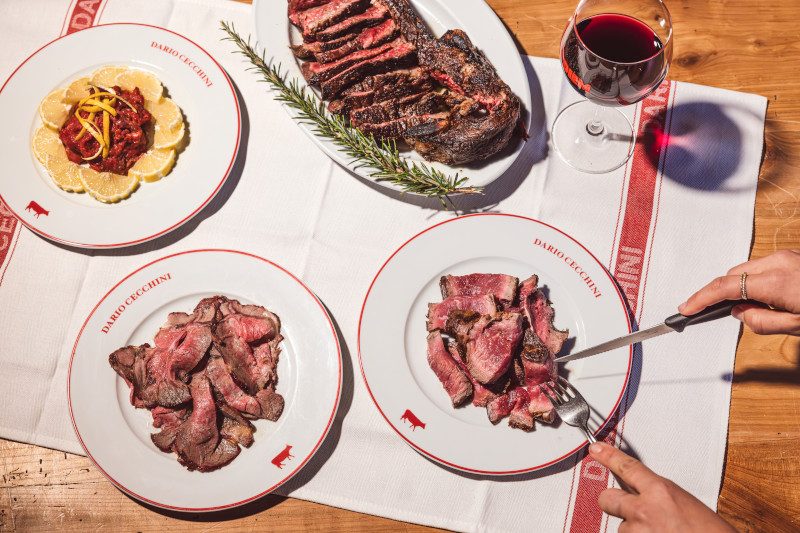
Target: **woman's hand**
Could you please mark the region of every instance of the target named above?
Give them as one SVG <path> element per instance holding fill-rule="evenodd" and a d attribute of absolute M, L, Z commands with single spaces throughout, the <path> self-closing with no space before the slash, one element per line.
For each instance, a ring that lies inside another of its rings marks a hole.
<path fill-rule="evenodd" d="M 732 315 L 743 322 L 757 334 L 785 334 L 800 335 L 800 252 L 792 250 L 783 250 L 763 258 L 746 262 L 729 270 L 726 276 L 717 278 L 693 295 L 677 309 L 684 315 L 692 315 L 715 303 L 725 300 L 737 300 L 741 298 L 741 275 L 747 272 L 746 287 L 748 298 L 776 308 L 772 309 L 746 304 L 739 305 L 734 308 Z"/>
<path fill-rule="evenodd" d="M 657 475 L 637 460 L 627 455 L 616 448 L 604 443 L 597 443 L 590 446 L 589 453 L 596 460 L 605 466 L 638 494 L 634 494 L 618 489 L 606 489 L 599 497 L 598 503 L 605 513 L 624 519 L 619 529 L 619 533 L 644 532 L 679 532 L 730 533 L 735 531 L 731 526 L 701 502 L 671 481 Z"/>

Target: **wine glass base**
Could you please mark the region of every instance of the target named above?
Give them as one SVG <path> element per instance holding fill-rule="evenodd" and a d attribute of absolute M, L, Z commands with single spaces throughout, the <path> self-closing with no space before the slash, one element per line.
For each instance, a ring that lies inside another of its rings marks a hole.
<path fill-rule="evenodd" d="M 581 172 L 597 174 L 605 173 L 618 169 L 626 163 L 632 154 L 635 143 L 635 137 L 631 123 L 625 115 L 615 108 L 597 105 L 585 99 L 566 107 L 558 115 L 552 129 L 552 140 L 554 149 L 565 162 Z"/>

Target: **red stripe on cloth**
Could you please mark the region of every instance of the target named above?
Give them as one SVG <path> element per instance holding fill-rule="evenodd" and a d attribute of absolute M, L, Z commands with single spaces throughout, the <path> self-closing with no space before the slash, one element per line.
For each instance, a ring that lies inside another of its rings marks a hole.
<path fill-rule="evenodd" d="M 67 26 L 63 34 L 70 34 L 93 26 L 100 10 L 103 0 L 79 0 L 71 7 L 71 11 L 68 11 Z"/>
<path fill-rule="evenodd" d="M 10 261 L 12 253 L 18 238 L 18 227 L 20 223 L 2 200 L 0 200 L 0 272 L 4 273 Z M 0 282 L 3 280 L 0 277 Z"/>
<path fill-rule="evenodd" d="M 660 173 L 659 169 L 665 144 L 661 142 L 663 134 L 672 84 L 666 80 L 656 91 L 642 101 L 636 136 L 637 140 L 630 164 L 630 171 L 628 188 L 613 275 L 628 299 L 631 310 L 635 316 L 641 299 L 640 289 L 644 275 L 643 269 L 651 227 L 655 202 L 656 185 Z M 608 487 L 609 473 L 607 469 L 587 455 L 579 465 L 578 485 L 572 516 L 570 531 L 576 533 L 600 532 L 604 515 L 597 502 L 600 493 Z M 611 445 L 616 445 L 618 419 L 615 419 L 603 441 Z"/>

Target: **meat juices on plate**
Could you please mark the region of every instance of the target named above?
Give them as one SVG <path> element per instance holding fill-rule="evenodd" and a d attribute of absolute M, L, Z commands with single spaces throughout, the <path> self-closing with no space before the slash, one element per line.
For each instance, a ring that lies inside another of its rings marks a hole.
<path fill-rule="evenodd" d="M 278 420 L 284 409 L 284 398 L 275 390 L 278 382 L 277 367 L 282 339 L 280 318 L 261 306 L 240 304 L 221 295 L 201 300 L 192 313 L 171 313 L 163 327 L 156 333 L 153 348 L 148 344 L 120 348 L 109 356 L 110 365 L 130 386 L 130 401 L 135 407 L 151 409 L 154 426 L 162 431 L 151 435 L 153 443 L 164 452 L 175 452 L 180 463 L 190 470 L 211 471 L 230 463 L 240 452 L 239 446 L 249 447 L 253 443 L 255 428 L 249 419 Z"/>
<path fill-rule="evenodd" d="M 474 406 L 485 407 L 490 421 L 495 425 L 508 416 L 510 426 L 528 431 L 533 430 L 535 419 L 551 424 L 555 418 L 553 406 L 539 388 L 540 384 L 554 380 L 559 373 L 554 358 L 569 335 L 567 330 L 558 330 L 553 324 L 555 311 L 538 285 L 538 278 L 534 275 L 520 283 L 518 279 L 509 275 L 476 273 L 463 276 L 442 276 L 440 283 L 443 302 L 429 304 L 427 320 L 428 340 L 428 362 L 449 396 L 454 407 L 462 406 L 471 399 Z"/>
<path fill-rule="evenodd" d="M 308 61 L 300 68 L 308 83 L 319 88 L 331 111 L 346 116 L 351 125 L 377 137 L 403 141 L 427 159 L 451 165 L 460 165 L 490 158 L 508 145 L 520 123 L 521 101 L 500 78 L 491 63 L 462 30 L 450 30 L 437 40 L 407 0 L 288 0 L 288 17 L 303 35 L 303 44 L 292 47 L 296 57 Z"/>

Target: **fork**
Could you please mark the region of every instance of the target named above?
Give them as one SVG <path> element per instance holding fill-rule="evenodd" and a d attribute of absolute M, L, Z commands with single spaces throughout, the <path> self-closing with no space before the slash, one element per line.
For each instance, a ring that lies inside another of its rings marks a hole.
<path fill-rule="evenodd" d="M 565 379 L 559 375 L 557 381 L 539 385 L 540 389 L 546 395 L 553 405 L 560 418 L 569 425 L 576 427 L 582 430 L 590 443 L 594 443 L 598 441 L 588 428 L 589 408 L 588 404 L 581 394 Z"/>
<path fill-rule="evenodd" d="M 550 400 L 559 416 L 563 421 L 570 425 L 581 429 L 590 443 L 596 443 L 597 440 L 588 427 L 589 409 L 588 404 L 579 391 L 564 378 L 559 376 L 557 381 L 539 385 L 540 389 Z M 613 475 L 621 489 L 633 494 L 637 494 L 634 490 L 617 476 Z"/>

